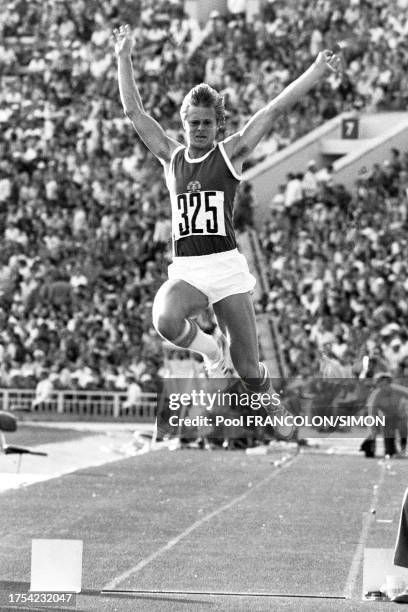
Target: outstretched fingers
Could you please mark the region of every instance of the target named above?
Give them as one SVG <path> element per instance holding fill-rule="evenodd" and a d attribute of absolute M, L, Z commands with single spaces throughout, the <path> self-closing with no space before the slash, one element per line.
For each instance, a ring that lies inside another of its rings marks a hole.
<path fill-rule="evenodd" d="M 131 37 L 130 36 L 130 26 L 127 24 L 118 27 L 113 30 L 113 34 L 112 37 L 118 42 L 119 42 L 125 38 Z"/>
<path fill-rule="evenodd" d="M 342 68 L 342 61 L 340 55 L 330 50 L 324 50 L 322 53 L 325 62 L 328 68 L 332 71 L 336 73 L 341 72 Z"/>
<path fill-rule="evenodd" d="M 132 46 L 132 36 L 130 26 L 126 24 L 114 29 L 111 38 L 115 46 L 115 51 L 117 55 L 124 55 L 130 53 Z"/>
<path fill-rule="evenodd" d="M 341 59 L 338 55 L 334 54 L 332 56 L 327 63 L 329 67 L 333 72 L 338 73 L 342 70 L 342 63 Z"/>

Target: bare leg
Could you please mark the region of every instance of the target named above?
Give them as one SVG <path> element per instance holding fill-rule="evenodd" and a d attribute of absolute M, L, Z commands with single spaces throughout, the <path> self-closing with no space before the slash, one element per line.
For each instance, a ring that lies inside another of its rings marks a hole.
<path fill-rule="evenodd" d="M 268 392 L 272 397 L 273 388 L 265 367 L 260 368 L 255 314 L 251 297 L 249 293 L 243 293 L 230 296 L 214 304 L 214 311 L 220 324 L 227 328 L 230 338 L 230 346 L 231 358 L 246 391 L 251 393 Z M 263 405 L 267 415 L 272 416 L 278 415 L 283 416 L 287 415 L 287 411 L 283 403 L 270 401 Z M 296 429 L 291 423 L 274 425 L 275 432 L 278 437 L 286 440 L 292 438 Z"/>
<path fill-rule="evenodd" d="M 251 296 L 249 293 L 240 293 L 226 297 L 213 305 L 215 315 L 221 329 L 227 329 L 230 340 L 230 346 L 231 358 L 235 368 L 240 377 L 247 379 L 256 379 L 260 377 L 258 345 L 255 314 Z"/>

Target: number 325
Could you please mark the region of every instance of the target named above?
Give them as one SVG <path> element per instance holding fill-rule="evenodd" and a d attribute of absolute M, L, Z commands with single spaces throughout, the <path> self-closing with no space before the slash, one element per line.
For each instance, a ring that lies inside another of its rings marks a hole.
<path fill-rule="evenodd" d="M 219 205 L 217 192 L 206 191 L 200 192 L 182 193 L 177 196 L 177 206 L 182 221 L 179 225 L 179 232 L 180 236 L 185 236 L 193 234 L 215 234 L 219 233 L 218 224 L 218 209 Z"/>

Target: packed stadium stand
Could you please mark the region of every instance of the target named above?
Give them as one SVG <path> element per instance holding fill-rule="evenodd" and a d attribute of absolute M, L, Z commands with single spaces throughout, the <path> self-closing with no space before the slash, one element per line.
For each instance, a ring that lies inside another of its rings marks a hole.
<path fill-rule="evenodd" d="M 41 1 L 11 0 L 2 7 L 0 55 L 0 235 L 0 387 L 33 388 L 44 373 L 52 378 L 54 389 L 126 389 L 131 374 L 145 392 L 154 391 L 163 369 L 162 343 L 152 328 L 150 311 L 153 297 L 164 278 L 170 257 L 169 202 L 160 167 L 133 132 L 120 107 L 111 32 L 119 24 L 130 23 L 137 43 L 133 63 L 145 108 L 177 139 L 183 139 L 178 109 L 186 91 L 203 79 L 224 93 L 228 115 L 226 135 L 234 131 L 308 66 L 320 49 L 345 40 L 345 69 L 340 79 L 334 75 L 275 124 L 250 161 L 250 166 L 346 109 L 406 110 L 408 99 L 408 25 L 406 1 L 311 0 L 260 2 L 258 14 L 212 12 L 203 25 L 189 15 L 182 1 L 91 0 Z M 322 175 L 314 188 L 305 183 L 308 168 L 296 168 L 272 208 L 268 224 L 259 234 L 266 256 L 270 289 L 257 303 L 258 312 L 272 313 L 276 319 L 290 376 L 307 376 L 317 372 L 320 351 L 327 343 L 341 364 L 348 364 L 363 344 L 395 374 L 405 374 L 408 367 L 407 304 L 407 253 L 408 151 L 390 151 L 389 158 L 360 177 L 352 194 Z M 253 221 L 241 205 L 236 221 L 242 230 Z M 243 186 L 242 202 L 248 201 L 248 191 Z M 300 197 L 289 199 L 298 188 Z"/>

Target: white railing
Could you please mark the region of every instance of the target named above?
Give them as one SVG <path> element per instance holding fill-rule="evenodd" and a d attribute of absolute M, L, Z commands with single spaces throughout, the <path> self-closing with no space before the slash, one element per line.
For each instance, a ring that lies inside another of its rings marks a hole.
<path fill-rule="evenodd" d="M 28 411 L 34 414 L 40 414 L 44 416 L 55 414 L 81 418 L 91 418 L 100 417 L 118 419 L 127 419 L 142 422 L 154 422 L 157 410 L 157 393 L 143 393 L 135 404 L 131 406 L 126 405 L 126 393 L 105 391 L 79 390 L 57 390 L 52 393 L 48 401 L 34 405 L 35 391 L 31 389 L 0 388 L 0 409 L 9 411 L 18 410 Z"/>

